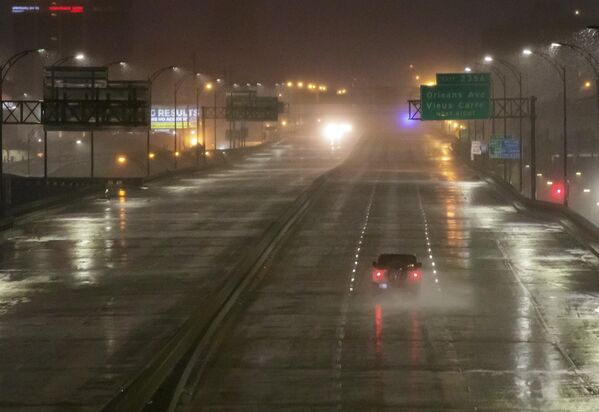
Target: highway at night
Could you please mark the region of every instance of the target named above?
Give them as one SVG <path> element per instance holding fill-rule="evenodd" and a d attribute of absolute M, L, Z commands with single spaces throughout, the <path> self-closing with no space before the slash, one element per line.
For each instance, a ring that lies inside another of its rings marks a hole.
<path fill-rule="evenodd" d="M 325 184 L 325 190 L 261 275 L 263 280 L 250 291 L 223 329 L 218 348 L 203 369 L 196 368 L 178 410 L 191 411 L 202 407 L 221 410 L 281 410 L 296 409 L 393 410 L 490 409 L 513 410 L 597 410 L 598 339 L 596 333 L 599 259 L 556 224 L 520 214 L 489 184 L 451 158 L 447 141 L 423 134 L 366 136 L 350 158 Z M 400 290 L 373 292 L 370 280 L 371 262 L 381 252 L 414 253 L 423 263 L 423 284 L 419 295 Z"/>

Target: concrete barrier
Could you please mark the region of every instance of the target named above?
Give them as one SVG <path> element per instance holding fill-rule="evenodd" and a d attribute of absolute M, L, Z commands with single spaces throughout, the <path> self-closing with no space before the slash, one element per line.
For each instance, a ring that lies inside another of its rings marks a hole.
<path fill-rule="evenodd" d="M 255 245 L 225 277 L 227 279 L 220 289 L 189 318 L 184 325 L 139 374 L 123 387 L 121 393 L 103 407 L 102 411 L 142 411 L 155 394 L 178 366 L 183 377 L 175 380 L 174 398 L 181 394 L 181 384 L 194 366 L 191 361 L 207 343 L 206 338 L 217 329 L 225 316 L 234 305 L 241 294 L 254 280 L 265 261 L 280 244 L 300 220 L 322 188 L 327 178 L 338 170 L 335 168 L 317 178 L 302 194 L 298 196 L 288 209 L 269 226 Z"/>
<path fill-rule="evenodd" d="M 471 163 L 466 163 L 470 168 L 481 175 L 487 182 L 495 186 L 500 193 L 518 210 L 524 213 L 533 213 L 539 217 L 560 223 L 567 231 L 599 257 L 599 228 L 581 215 L 562 205 L 544 201 L 532 200 L 524 196 L 520 193 L 511 185 L 504 180 Z"/>

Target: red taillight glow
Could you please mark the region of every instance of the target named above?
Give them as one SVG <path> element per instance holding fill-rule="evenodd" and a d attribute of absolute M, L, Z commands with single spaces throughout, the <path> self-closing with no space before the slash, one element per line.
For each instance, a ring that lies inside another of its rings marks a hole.
<path fill-rule="evenodd" d="M 380 278 L 382 276 L 382 272 L 378 271 L 376 273 L 376 277 Z"/>
<path fill-rule="evenodd" d="M 413 278 L 416 279 L 420 276 L 419 272 L 413 272 L 412 275 Z"/>

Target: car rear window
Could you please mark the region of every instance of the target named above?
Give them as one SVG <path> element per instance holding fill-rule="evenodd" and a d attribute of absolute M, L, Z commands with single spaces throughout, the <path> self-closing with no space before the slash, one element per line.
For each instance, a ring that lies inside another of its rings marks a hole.
<path fill-rule="evenodd" d="M 383 254 L 379 256 L 377 264 L 382 266 L 393 265 L 406 265 L 413 264 L 417 263 L 417 259 L 414 255 L 400 254 Z"/>

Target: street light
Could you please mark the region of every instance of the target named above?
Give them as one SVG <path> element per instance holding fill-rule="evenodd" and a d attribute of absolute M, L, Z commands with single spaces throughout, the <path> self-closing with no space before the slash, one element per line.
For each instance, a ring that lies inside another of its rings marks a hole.
<path fill-rule="evenodd" d="M 85 54 L 81 53 L 77 53 L 77 54 L 64 57 L 60 59 L 59 59 L 52 64 L 51 63 L 51 67 L 54 67 L 59 66 L 66 62 L 70 60 L 82 61 L 86 59 L 86 58 Z"/>
<path fill-rule="evenodd" d="M 464 71 L 468 73 L 470 73 L 472 71 L 471 67 L 467 67 L 469 66 L 465 67 Z"/>
<path fill-rule="evenodd" d="M 522 53 L 526 56 L 534 55 L 538 56 L 547 62 L 556 70 L 562 80 L 563 92 L 563 176 L 565 192 L 564 194 L 563 201 L 564 206 L 568 206 L 569 189 L 567 161 L 568 146 L 567 143 L 567 88 L 566 67 L 558 63 L 548 55 L 544 53 L 530 49 L 524 49 Z"/>
<path fill-rule="evenodd" d="M 128 64 L 124 61 L 122 60 L 119 60 L 115 61 L 104 64 L 104 67 L 109 68 L 109 67 L 118 65 L 122 67 L 124 67 Z"/>
<path fill-rule="evenodd" d="M 31 148 L 31 137 L 39 131 L 37 130 L 43 129 L 43 126 L 38 126 L 29 131 L 27 135 L 27 176 L 31 176 L 30 162 Z M 38 138 L 37 140 L 39 144 L 40 143 L 43 142 L 41 141 L 43 140 Z"/>
<path fill-rule="evenodd" d="M 217 103 L 217 86 L 221 85 L 223 84 L 223 80 L 219 78 L 216 79 L 216 84 L 211 82 L 208 83 L 204 86 L 207 91 L 213 90 L 213 109 L 214 113 L 213 120 L 214 146 L 215 153 L 217 148 L 217 111 L 216 107 Z M 205 149 L 204 150 L 205 153 L 207 145 L 205 136 L 203 136 Z M 232 85 L 237 87 L 237 84 Z"/>
<path fill-rule="evenodd" d="M 193 76 L 193 73 L 186 73 L 175 83 L 174 88 L 174 107 L 175 113 L 174 121 L 175 119 L 174 126 L 175 126 L 174 131 L 174 167 L 176 171 L 177 165 L 177 158 L 179 155 L 178 146 L 177 142 L 178 138 L 177 131 L 178 131 L 177 122 L 177 98 L 178 92 L 181 86 L 185 80 Z M 194 76 L 198 77 L 201 75 L 197 72 Z"/>
<path fill-rule="evenodd" d="M 4 104 L 2 99 L 3 93 L 3 84 L 8 75 L 8 74 L 18 61 L 30 54 L 35 53 L 42 53 L 46 51 L 43 49 L 40 48 L 36 49 L 30 49 L 24 50 L 13 55 L 0 65 L 0 197 L 1 207 L 4 207 L 5 194 L 4 193 L 3 168 L 3 122 Z"/>
<path fill-rule="evenodd" d="M 494 62 L 498 63 L 505 67 L 512 73 L 516 80 L 518 85 L 518 89 L 520 102 L 519 104 L 522 105 L 522 74 L 515 65 L 507 61 L 500 58 L 494 58 L 493 56 L 487 55 L 484 59 L 488 63 Z M 519 116 L 519 149 L 520 153 L 519 160 L 519 189 L 521 193 L 523 189 L 523 140 L 522 135 L 523 129 L 522 120 L 522 116 Z M 532 163 L 535 164 L 534 160 Z"/>
<path fill-rule="evenodd" d="M 555 42 L 550 45 L 555 48 L 559 48 L 564 47 L 574 51 L 576 53 L 581 56 L 585 59 L 592 69 L 595 75 L 596 83 L 596 99 L 598 128 L 597 131 L 598 135 L 597 142 L 598 146 L 597 147 L 599 153 L 599 60 L 588 50 L 580 46 L 574 44 L 561 42 Z M 585 88 L 590 88 L 591 84 L 587 81 L 584 85 Z"/>
<path fill-rule="evenodd" d="M 167 71 L 171 70 L 176 70 L 176 66 L 170 65 L 171 66 L 166 66 L 159 69 L 152 73 L 148 78 L 149 101 L 150 111 L 151 109 L 151 98 L 153 82 L 162 74 Z M 150 144 L 151 122 L 150 118 L 150 125 L 148 126 L 146 139 L 147 157 L 147 176 L 150 176 Z"/>
<path fill-rule="evenodd" d="M 499 79 L 502 86 L 503 92 L 504 108 L 506 105 L 506 101 L 507 87 L 506 78 L 505 74 L 495 67 L 491 66 L 489 67 L 491 72 L 495 74 Z M 496 117 L 492 116 L 492 135 L 495 134 L 495 118 Z M 506 134 L 507 121 L 506 117 L 504 115 L 504 138 Z M 486 56 L 490 59 L 485 58 L 486 63 L 494 61 L 490 56 Z M 477 66 L 482 67 L 478 63 Z M 492 90 L 493 96 L 494 94 L 494 90 Z M 505 178 L 505 172 L 504 175 Z"/>

